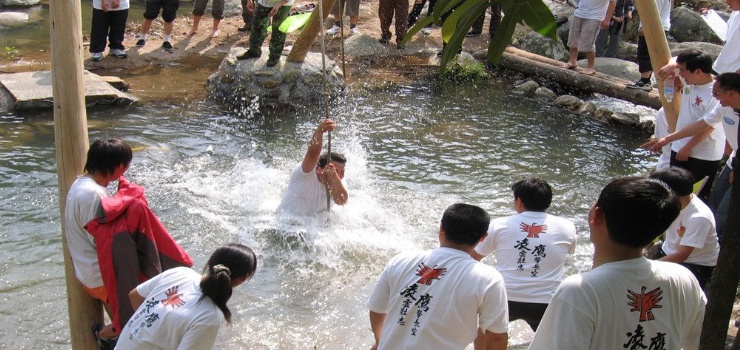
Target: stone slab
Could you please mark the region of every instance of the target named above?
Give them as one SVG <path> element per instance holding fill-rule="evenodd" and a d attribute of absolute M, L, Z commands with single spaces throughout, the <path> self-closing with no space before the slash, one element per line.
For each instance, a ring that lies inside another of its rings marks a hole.
<path fill-rule="evenodd" d="M 49 109 L 53 107 L 52 90 L 52 76 L 51 71 L 36 71 L 34 72 L 26 72 L 6 74 L 0 74 L 0 83 L 9 93 L 14 101 L 12 109 L 17 110 L 42 109 Z M 136 102 L 137 98 L 129 94 L 120 91 L 114 88 L 99 76 L 93 73 L 85 71 L 83 77 L 85 86 L 86 104 L 130 104 Z"/>

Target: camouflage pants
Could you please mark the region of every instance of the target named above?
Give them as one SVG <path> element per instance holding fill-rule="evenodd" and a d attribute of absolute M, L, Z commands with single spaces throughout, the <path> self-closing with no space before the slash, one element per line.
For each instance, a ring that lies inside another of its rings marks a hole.
<path fill-rule="evenodd" d="M 249 45 L 250 44 L 249 50 L 254 52 L 261 53 L 261 48 L 267 35 L 267 30 L 270 20 L 269 13 L 273 7 L 265 7 L 255 2 L 255 6 Z M 278 30 L 279 26 L 289 15 L 291 6 L 283 6 L 278 9 L 276 14 L 272 19 L 272 31 L 269 46 L 269 58 L 279 58 L 282 53 L 287 34 Z"/>

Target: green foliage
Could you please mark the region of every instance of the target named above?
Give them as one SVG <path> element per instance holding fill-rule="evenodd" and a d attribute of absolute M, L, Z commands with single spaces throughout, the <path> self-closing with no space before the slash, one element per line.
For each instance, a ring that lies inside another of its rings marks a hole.
<path fill-rule="evenodd" d="M 402 42 L 403 47 L 416 34 L 423 28 L 429 24 L 442 20 L 443 14 L 449 13 L 442 24 L 442 36 L 447 45 L 443 49 L 441 59 L 441 69 L 443 70 L 461 48 L 465 35 L 470 29 L 475 21 L 491 4 L 500 3 L 504 14 L 501 24 L 495 34 L 490 41 L 488 49 L 488 61 L 493 64 L 497 62 L 506 48 L 511 42 L 514 31 L 518 23 L 526 25 L 543 36 L 558 40 L 556 31 L 558 26 L 552 13 L 542 0 L 438 0 L 436 4 L 432 15 L 417 22 L 408 32 Z"/>
<path fill-rule="evenodd" d="M 458 82 L 456 83 L 475 81 L 483 78 L 487 78 L 488 74 L 483 64 L 477 61 L 469 60 L 463 60 L 457 59 L 442 68 L 437 75 L 437 78 L 443 81 Z"/>
<path fill-rule="evenodd" d="M 15 59 L 15 57 L 18 53 L 18 51 L 15 47 L 11 46 L 7 46 L 5 47 L 6 55 L 11 59 Z"/>

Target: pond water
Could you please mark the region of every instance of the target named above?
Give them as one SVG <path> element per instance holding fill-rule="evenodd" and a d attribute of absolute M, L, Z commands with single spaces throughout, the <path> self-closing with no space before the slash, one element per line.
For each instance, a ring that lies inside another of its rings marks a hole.
<path fill-rule="evenodd" d="M 365 304 L 372 286 L 387 260 L 402 250 L 435 248 L 439 218 L 448 205 L 460 201 L 481 205 L 495 217 L 513 214 L 510 183 L 527 176 L 542 176 L 554 186 L 555 196 L 550 212 L 576 221 L 580 241 L 576 254 L 567 260 L 568 274 L 589 269 L 592 251 L 586 225 L 587 211 L 603 186 L 613 177 L 645 173 L 653 164 L 654 157 L 636 148 L 645 136 L 637 131 L 596 122 L 511 93 L 508 85 L 490 82 L 469 86 L 433 87 L 419 85 L 403 86 L 352 94 L 331 109 L 340 127 L 333 134 L 332 149 L 346 153 L 349 160 L 345 180 L 351 198 L 347 205 L 314 218 L 279 218 L 274 214 L 290 174 L 305 152 L 309 135 L 323 117 L 323 109 L 257 114 L 247 119 L 198 99 L 176 104 L 155 101 L 124 109 L 89 110 L 90 139 L 115 137 L 125 139 L 136 149 L 128 178 L 145 187 L 151 207 L 182 246 L 192 255 L 199 270 L 214 248 L 236 240 L 252 247 L 259 256 L 259 269 L 253 280 L 237 289 L 231 301 L 235 324 L 223 327 L 216 346 L 228 349 L 367 349 L 373 343 Z M 69 349 L 69 345 L 52 117 L 50 113 L 0 115 L 0 276 L 0 324 L 0 349 Z M 526 344 L 533 336 L 524 322 L 513 323 L 511 344 Z"/>

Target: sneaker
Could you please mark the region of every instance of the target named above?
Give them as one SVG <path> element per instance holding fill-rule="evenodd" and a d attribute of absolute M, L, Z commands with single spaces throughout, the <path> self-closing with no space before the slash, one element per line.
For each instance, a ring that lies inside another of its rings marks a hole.
<path fill-rule="evenodd" d="M 238 28 L 238 31 L 243 32 L 250 31 L 252 26 L 252 24 L 250 23 L 245 23 L 244 26 Z"/>
<path fill-rule="evenodd" d="M 145 44 L 145 39 L 140 39 L 136 42 L 135 46 L 138 47 L 143 47 Z"/>
<path fill-rule="evenodd" d="M 280 61 L 280 57 L 271 57 L 267 60 L 266 65 L 268 67 L 272 67 L 276 66 L 279 62 Z"/>
<path fill-rule="evenodd" d="M 114 350 L 115 345 L 117 342 L 117 338 L 107 339 L 100 338 L 99 333 L 103 326 L 102 324 L 97 324 L 90 327 L 93 334 L 99 349 L 102 350 Z"/>
<path fill-rule="evenodd" d="M 173 48 L 173 47 L 169 41 L 164 41 L 162 45 L 162 47 L 165 51 L 172 52 Z"/>
<path fill-rule="evenodd" d="M 481 35 L 481 32 L 477 32 L 471 31 L 465 34 L 466 37 L 476 37 Z"/>
<path fill-rule="evenodd" d="M 259 58 L 261 56 L 261 52 L 251 51 L 253 50 L 248 50 L 244 52 L 243 53 L 236 56 L 237 59 L 240 60 L 255 58 Z"/>
<path fill-rule="evenodd" d="M 127 58 L 127 53 L 125 50 L 121 49 L 111 49 L 108 54 L 119 58 Z"/>
<path fill-rule="evenodd" d="M 637 89 L 645 91 L 650 91 L 652 90 L 652 86 L 650 82 L 643 82 L 642 80 L 638 80 L 633 83 L 629 84 L 626 85 L 627 88 L 633 89 Z"/>
<path fill-rule="evenodd" d="M 391 37 L 391 35 L 384 35 L 377 41 L 382 44 L 386 44 L 390 41 Z"/>
<path fill-rule="evenodd" d="M 432 32 L 432 28 L 430 27 L 426 27 L 421 30 L 421 32 L 425 35 L 430 35 Z"/>
<path fill-rule="evenodd" d="M 355 28 L 350 28 L 349 32 L 350 34 L 351 35 L 360 34 L 361 32 L 358 27 L 353 27 Z"/>
<path fill-rule="evenodd" d="M 334 35 L 340 32 L 340 27 L 335 25 L 333 27 L 326 31 L 327 36 L 328 35 Z"/>
<path fill-rule="evenodd" d="M 96 53 L 92 53 L 92 58 L 91 56 L 92 61 L 100 61 L 102 59 L 103 55 L 103 53 L 102 52 L 98 52 Z"/>

